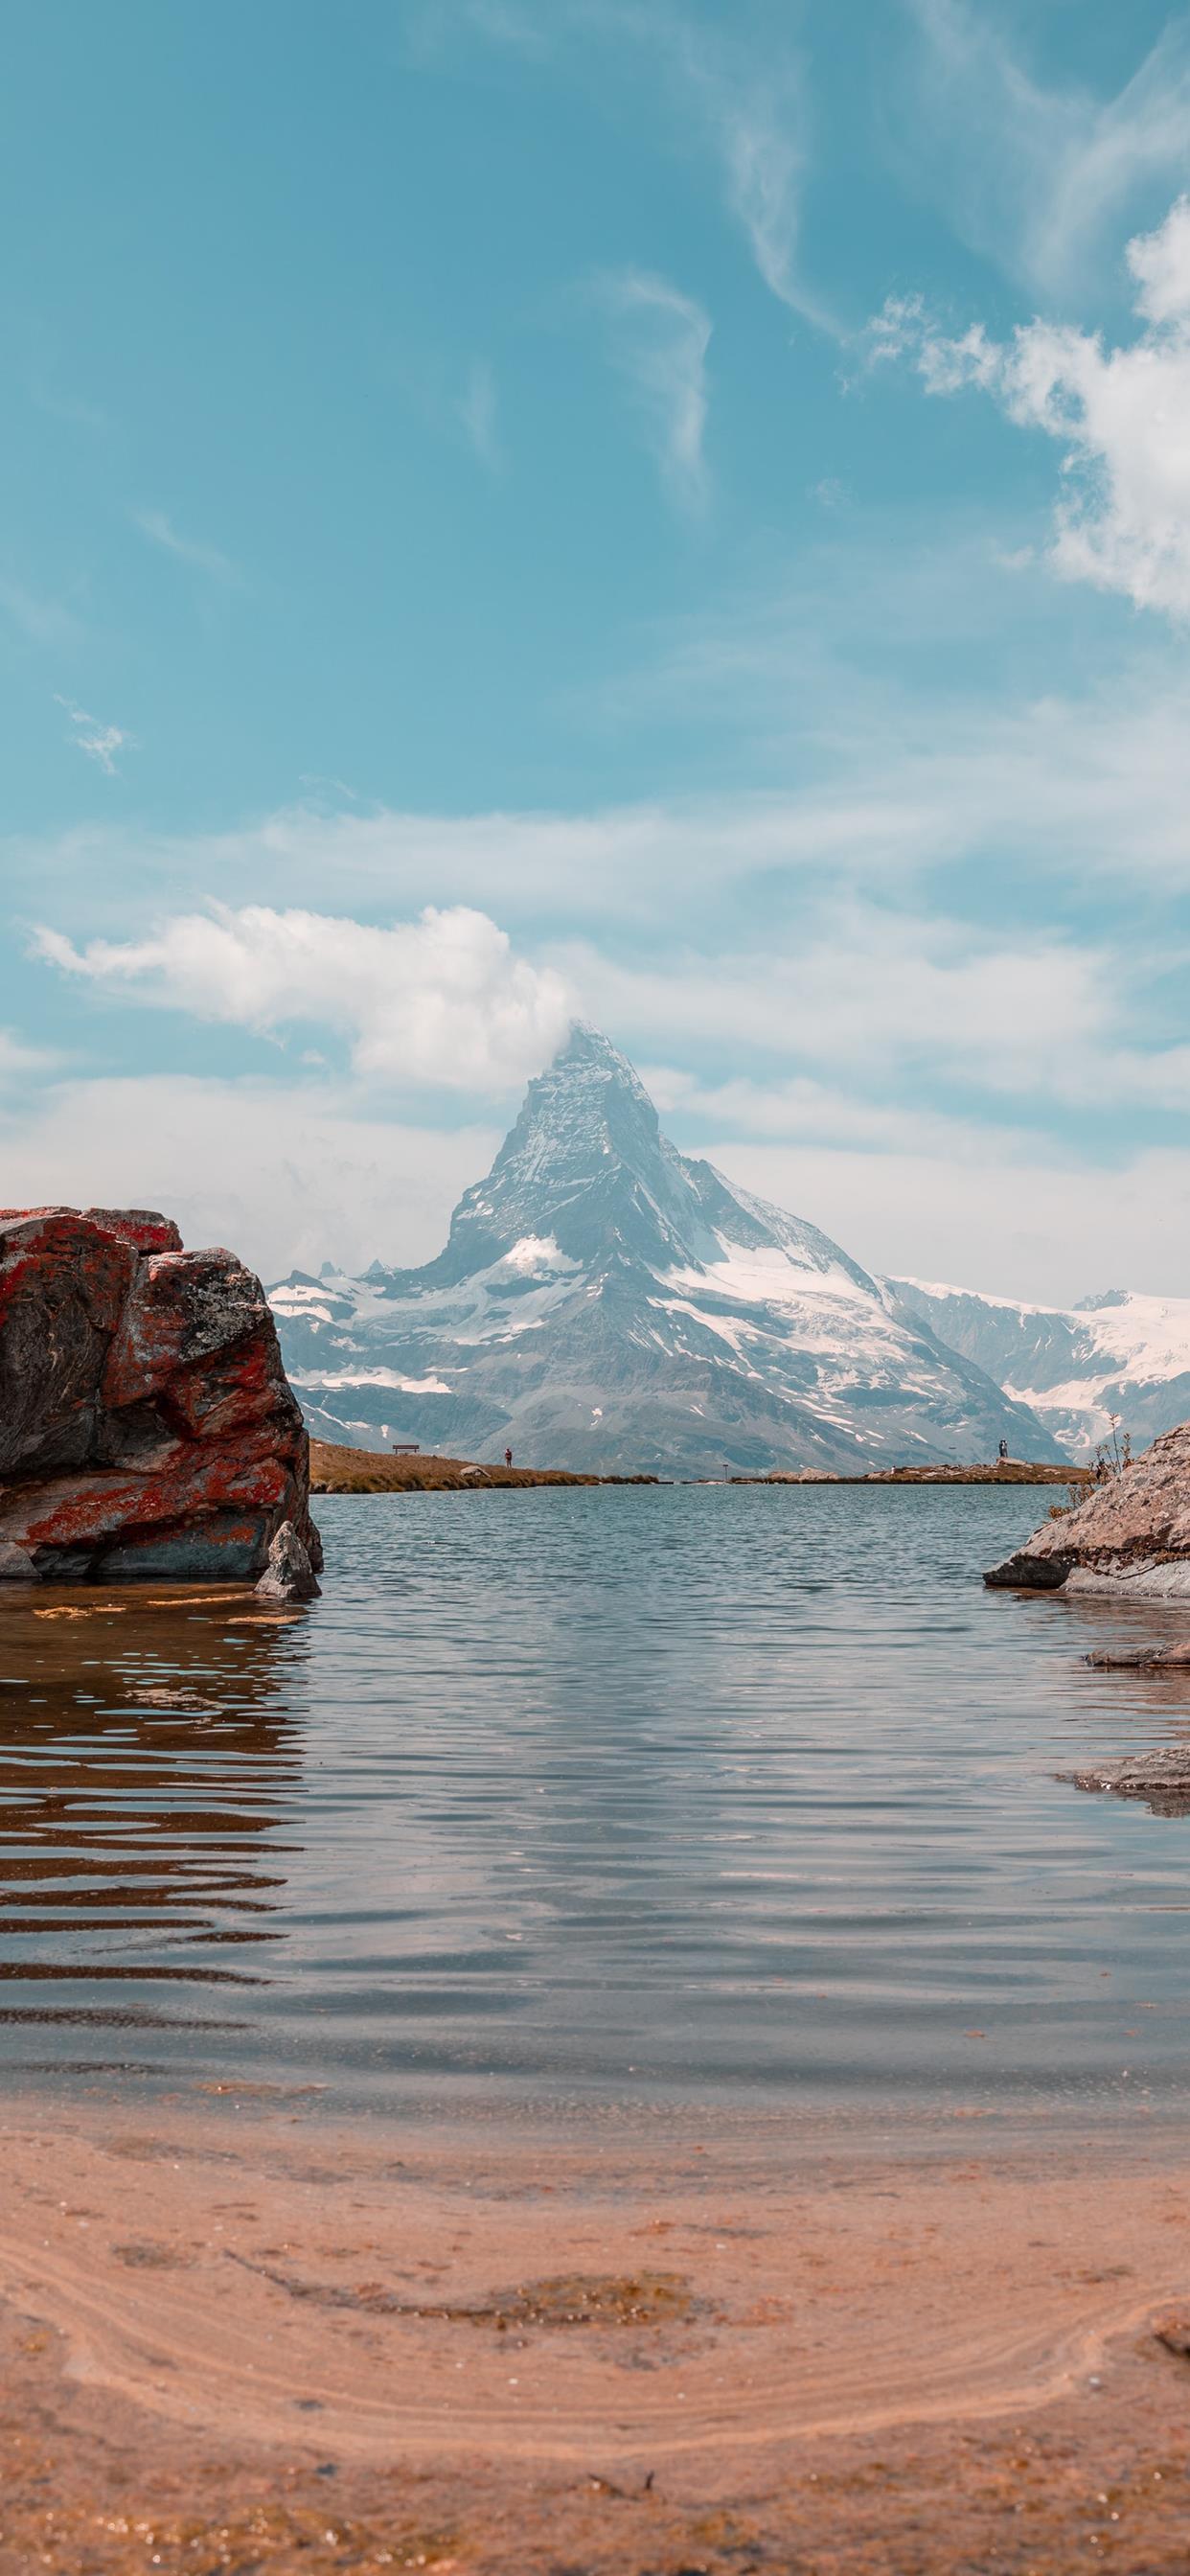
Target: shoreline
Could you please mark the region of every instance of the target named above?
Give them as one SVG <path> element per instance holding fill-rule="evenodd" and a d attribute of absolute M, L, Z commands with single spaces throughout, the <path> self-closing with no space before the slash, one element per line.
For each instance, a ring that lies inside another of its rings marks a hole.
<path fill-rule="evenodd" d="M 653 1487 L 726 1485 L 819 1488 L 826 1486 L 1023 1486 L 1090 1487 L 1092 1471 L 1083 1467 L 1019 1461 L 964 1467 L 904 1467 L 850 1475 L 773 1470 L 755 1474 L 738 1473 L 727 1477 L 670 1477 L 658 1471 L 606 1475 L 557 1469 L 520 1468 L 424 1453 L 402 1456 L 311 1440 L 311 1493 L 320 1497 L 337 1493 L 455 1491 L 484 1491 L 527 1488 Z"/>
<path fill-rule="evenodd" d="M 202 2106 L 33 2097 L 6 2106 L 0 2257 L 1 2444 L 6 2498 L 0 2567 L 110 2571 L 258 2566 L 284 2571 L 416 2565 L 517 2576 L 564 2567 L 591 2576 L 758 2567 L 949 2572 L 959 2565 L 1058 2569 L 1087 2554 L 1148 2571 L 1184 2566 L 1184 2425 L 1190 2366 L 1156 2340 L 1154 2321 L 1190 2311 L 1190 2155 L 1179 2132 L 997 2141 L 977 2122 L 897 2150 L 876 2118 L 866 2138 L 742 2114 L 596 2123 L 587 2137 L 522 2124 L 328 2119 L 300 2088 L 243 2085 Z"/>

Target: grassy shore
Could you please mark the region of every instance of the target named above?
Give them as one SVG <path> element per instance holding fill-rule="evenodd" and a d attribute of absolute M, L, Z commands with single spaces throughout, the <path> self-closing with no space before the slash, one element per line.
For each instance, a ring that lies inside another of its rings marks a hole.
<path fill-rule="evenodd" d="M 311 1441 L 311 1483 L 315 1493 L 415 1492 L 544 1486 L 657 1485 L 661 1480 L 657 1474 L 602 1476 L 567 1471 L 486 1464 L 427 1454 L 400 1455 Z M 829 1481 L 851 1484 L 1034 1484 L 1080 1486 L 1090 1482 L 1089 1469 L 1011 1461 L 1002 1464 L 964 1467 L 904 1468 Z M 798 1476 L 775 1472 L 763 1475 L 731 1477 L 732 1484 L 798 1483 Z"/>
<path fill-rule="evenodd" d="M 311 1443 L 311 1489 L 317 1493 L 414 1492 L 445 1490 L 482 1490 L 494 1487 L 576 1486 L 657 1484 L 657 1475 L 607 1476 L 488 1464 L 480 1466 L 468 1460 L 426 1454 L 398 1455 L 315 1441 Z"/>

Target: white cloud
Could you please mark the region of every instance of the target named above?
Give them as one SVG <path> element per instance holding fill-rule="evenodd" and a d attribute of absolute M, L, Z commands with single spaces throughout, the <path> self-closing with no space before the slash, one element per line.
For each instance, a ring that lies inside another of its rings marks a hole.
<path fill-rule="evenodd" d="M 540 60 L 560 45 L 594 41 L 623 61 L 634 53 L 652 58 L 667 111 L 668 138 L 699 147 L 718 167 L 728 210 L 742 229 L 765 285 L 786 307 L 836 336 L 839 325 L 802 275 L 800 256 L 801 205 L 807 166 L 804 64 L 786 29 L 776 46 L 767 28 L 753 41 L 737 12 L 722 12 L 717 26 L 670 0 L 438 0 L 419 25 L 420 36 L 441 42 L 453 27 Z"/>
<path fill-rule="evenodd" d="M 134 738 L 120 727 L 102 722 L 56 692 L 54 701 L 65 710 L 74 729 L 68 738 L 109 777 L 117 774 L 117 753 L 133 744 Z"/>
<path fill-rule="evenodd" d="M 672 85 L 697 111 L 724 175 L 728 204 L 746 234 L 761 278 L 779 301 L 820 328 L 837 333 L 837 324 L 802 276 L 800 257 L 801 203 L 806 174 L 804 66 L 790 48 L 752 50 L 737 36 L 734 42 L 694 26 L 689 18 L 648 10 L 632 13 L 639 31 L 660 44 Z"/>
<path fill-rule="evenodd" d="M 82 631 L 78 619 L 58 601 L 31 592 L 23 585 L 10 579 L 0 579 L 0 609 L 29 642 L 56 650 L 72 647 L 78 642 Z"/>
<path fill-rule="evenodd" d="M 665 657 L 628 675 L 605 721 L 685 723 L 697 743 L 727 728 L 755 771 L 800 770 L 799 784 L 564 811 L 536 808 L 451 814 L 333 807 L 321 796 L 215 832 L 160 833 L 95 821 L 60 834 L 10 835 L 0 842 L 0 866 L 12 908 L 83 935 L 129 936 L 162 907 L 236 902 L 247 885 L 264 905 L 321 907 L 331 885 L 340 911 L 412 913 L 432 887 L 440 904 L 488 907 L 495 886 L 508 927 L 547 919 L 567 930 L 612 923 L 623 934 L 680 920 L 695 935 L 736 937 L 731 908 L 771 883 L 788 901 L 820 877 L 838 888 L 901 889 L 966 864 L 1029 874 L 1035 900 L 1065 904 L 1070 887 L 1099 902 L 1115 888 L 1128 893 L 1131 931 L 1138 879 L 1164 894 L 1190 886 L 1190 812 L 1186 792 L 1186 667 L 1179 647 L 1136 633 L 1128 662 L 1076 697 L 901 684 L 840 662 L 830 640 L 829 601 L 813 590 L 793 598 L 781 622 L 764 612 L 680 631 Z M 937 608 L 911 585 L 880 587 L 873 568 L 867 598 L 897 650 Z M 978 569 L 961 557 L 970 592 Z"/>
<path fill-rule="evenodd" d="M 593 291 L 610 322 L 613 357 L 630 384 L 666 489 L 679 505 L 694 512 L 704 507 L 708 496 L 708 476 L 704 451 L 707 399 L 705 359 L 712 329 L 703 306 L 658 274 L 629 269 L 603 275 L 594 282 Z"/>
<path fill-rule="evenodd" d="M 1190 153 L 1190 30 L 1184 16 L 1171 21 L 1114 99 L 1097 98 L 1087 86 L 1046 86 L 1014 52 L 996 12 L 967 0 L 907 0 L 919 39 L 909 97 L 897 90 L 889 135 L 914 183 L 941 197 L 969 243 L 1044 294 L 1075 291 L 1095 273 L 1111 223 L 1128 219 L 1141 191 L 1180 182 Z"/>
<path fill-rule="evenodd" d="M 497 473 L 502 469 L 503 458 L 498 435 L 498 399 L 495 373 L 489 361 L 476 357 L 469 370 L 464 392 L 457 405 L 457 415 L 474 454 L 490 473 Z"/>
<path fill-rule="evenodd" d="M 463 1189 L 488 1169 L 500 1135 L 489 1125 L 440 1129 L 379 1119 L 345 1086 L 155 1076 L 57 1083 L 7 1118 L 0 1107 L 0 1146 L 6 1204 L 150 1205 L 172 1214 L 191 1247 L 225 1242 L 268 1281 L 296 1266 L 316 1271 L 325 1258 L 359 1269 L 375 1258 L 410 1263 L 433 1258 L 444 1242 L 449 1214 Z"/>
<path fill-rule="evenodd" d="M 10 1029 L 0 1028 L 0 1086 L 7 1087 L 24 1081 L 29 1075 L 41 1073 L 53 1066 L 58 1060 L 53 1051 L 28 1045 Z"/>
<path fill-rule="evenodd" d="M 1032 1153 L 1005 1149 L 993 1133 L 980 1148 L 961 1138 L 948 1149 L 848 1151 L 814 1144 L 786 1146 L 741 1139 L 726 1130 L 699 1149 L 736 1180 L 774 1202 L 808 1216 L 870 1269 L 890 1275 L 975 1280 L 985 1292 L 1064 1305 L 1124 1283 L 1167 1294 L 1183 1294 L 1190 1271 L 1190 1153 L 1175 1148 L 1124 1156 L 1110 1169 L 1093 1168 L 1047 1141 Z"/>
<path fill-rule="evenodd" d="M 264 1032 L 312 1022 L 347 1035 L 356 1072 L 372 1080 L 423 1083 L 455 1090 L 493 1091 L 513 1086 L 535 1072 L 558 1044 L 571 1012 L 562 978 L 514 956 L 507 936 L 486 915 L 464 907 L 424 910 L 416 922 L 379 927 L 311 912 L 215 906 L 208 912 L 175 916 L 147 938 L 122 942 L 97 939 L 81 949 L 53 929 L 37 933 L 37 950 L 48 961 L 106 991 Z"/>
<path fill-rule="evenodd" d="M 168 514 L 158 509 L 130 509 L 129 517 L 142 534 L 158 547 L 214 580 L 232 588 L 243 588 L 243 576 L 232 560 L 218 548 L 186 537 L 177 529 Z"/>
<path fill-rule="evenodd" d="M 1181 198 L 1155 233 L 1135 239 L 1127 248 L 1144 323 L 1131 345 L 1107 348 L 1099 334 L 1038 319 L 1017 329 L 1009 342 L 997 343 L 978 324 L 957 338 L 942 333 L 918 301 L 889 303 L 873 330 L 874 358 L 909 356 L 930 394 L 947 395 L 972 387 L 993 396 L 1016 425 L 1042 430 L 1060 444 L 1067 494 L 1057 505 L 1050 560 L 1060 575 L 1122 593 L 1139 606 L 1190 617 L 1190 202 Z"/>
<path fill-rule="evenodd" d="M 585 1010 L 646 1050 L 660 1039 L 745 1054 L 753 1050 L 864 1079 L 917 1073 L 950 1083 L 962 1081 L 994 1094 L 1062 1098 L 1118 1021 L 1114 961 L 1096 949 L 1037 935 L 991 936 L 940 914 L 907 913 L 858 900 L 817 906 L 799 920 L 796 936 L 751 952 L 673 953 L 646 968 L 618 963 L 590 948 L 568 947 L 560 958 Z"/>

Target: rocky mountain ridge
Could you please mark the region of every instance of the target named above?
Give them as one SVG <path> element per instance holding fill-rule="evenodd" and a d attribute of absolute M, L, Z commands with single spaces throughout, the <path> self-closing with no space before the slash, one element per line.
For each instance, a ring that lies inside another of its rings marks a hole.
<path fill-rule="evenodd" d="M 632 1067 L 599 1031 L 577 1026 L 528 1096 L 487 1177 L 462 1196 L 441 1256 L 416 1271 L 374 1265 L 365 1277 L 293 1274 L 270 1291 L 287 1368 L 316 1436 L 378 1447 L 399 1435 L 482 1460 L 513 1451 L 536 1464 L 605 1473 L 648 1468 L 682 1475 L 799 1466 L 846 1473 L 860 1467 L 986 1459 L 1004 1437 L 1015 1454 L 1054 1459 L 1062 1454 L 1036 1420 L 817 1228 L 735 1187 L 708 1162 L 683 1155 L 661 1134 L 655 1109 Z"/>
<path fill-rule="evenodd" d="M 1082 1459 L 1113 1438 L 1112 1419 L 1137 1451 L 1190 1416 L 1190 1299 L 1165 1298 L 1116 1289 L 1067 1310 L 1021 1303 L 945 1285 L 903 1279 L 889 1282 L 894 1294 L 951 1347 L 993 1377 L 1011 1399 L 1030 1408 L 1072 1458 Z"/>

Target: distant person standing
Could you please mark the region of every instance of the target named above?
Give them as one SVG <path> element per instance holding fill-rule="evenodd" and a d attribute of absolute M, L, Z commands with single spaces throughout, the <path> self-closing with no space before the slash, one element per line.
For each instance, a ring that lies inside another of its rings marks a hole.
<path fill-rule="evenodd" d="M 999 1442 L 998 1453 L 998 1462 L 1002 1464 L 1007 1463 L 1009 1458 L 1009 1450 L 1006 1438 L 1002 1437 Z"/>
<path fill-rule="evenodd" d="M 506 1469 L 510 1470 L 513 1462 L 513 1454 L 510 1447 L 506 1447 L 504 1455 L 504 1461 Z"/>

